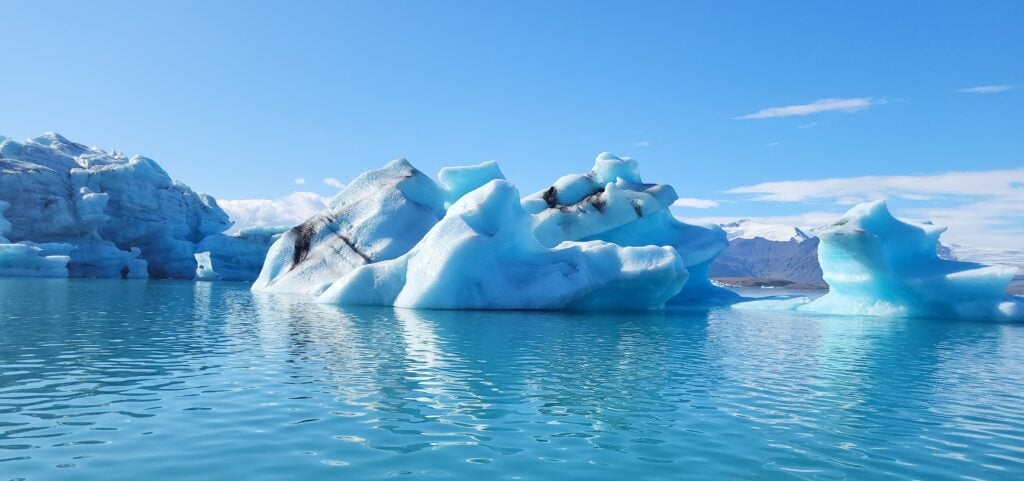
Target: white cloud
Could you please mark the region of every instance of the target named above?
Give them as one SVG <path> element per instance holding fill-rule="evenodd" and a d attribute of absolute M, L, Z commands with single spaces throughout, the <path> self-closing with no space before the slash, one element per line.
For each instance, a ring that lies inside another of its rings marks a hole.
<path fill-rule="evenodd" d="M 957 89 L 956 92 L 962 93 L 985 94 L 998 93 L 1007 91 L 1012 89 L 1013 85 L 985 85 L 983 86 L 978 86 L 974 87 Z"/>
<path fill-rule="evenodd" d="M 739 120 L 772 118 L 796 116 L 802 116 L 829 111 L 852 112 L 864 109 L 883 102 L 870 97 L 862 97 L 860 98 L 832 98 L 820 99 L 807 104 L 767 108 L 751 114 L 735 117 Z"/>
<path fill-rule="evenodd" d="M 730 189 L 726 193 L 753 195 L 755 200 L 790 202 L 814 200 L 846 200 L 841 203 L 857 203 L 857 199 L 866 200 L 884 197 L 897 197 L 910 200 L 926 200 L 941 196 L 1010 196 L 1024 201 L 1024 168 L 1016 169 L 981 171 L 966 171 L 921 175 L 868 176 L 770 182 Z"/>
<path fill-rule="evenodd" d="M 920 220 L 931 220 L 936 224 L 950 227 L 942 241 L 980 247 L 1018 248 L 1024 244 L 1024 168 L 1000 170 L 951 172 L 927 175 L 865 176 L 858 177 L 770 182 L 730 189 L 726 193 L 750 195 L 752 200 L 779 202 L 832 202 L 838 209 L 829 215 L 834 219 L 840 211 L 839 207 L 879 198 L 900 199 L 899 208 L 893 211 L 897 217 Z M 790 218 L 791 224 L 802 227 L 814 227 Z M 801 216 L 813 215 L 815 221 L 823 219 L 820 211 Z M 779 223 L 787 223 L 784 218 L 772 218 Z"/>
<path fill-rule="evenodd" d="M 646 140 L 641 140 L 643 141 L 638 141 L 633 144 L 636 148 L 637 147 L 643 148 L 651 146 L 651 142 Z"/>
<path fill-rule="evenodd" d="M 719 202 L 710 199 L 688 198 L 678 198 L 673 204 L 674 207 L 684 207 L 702 209 L 713 208 L 719 206 Z"/>
<path fill-rule="evenodd" d="M 235 223 L 229 232 L 236 232 L 243 227 L 260 226 L 297 225 L 318 212 L 326 209 L 328 199 L 312 192 L 295 192 L 287 196 L 276 199 L 260 199 L 218 200 L 218 204 L 231 218 Z"/>
<path fill-rule="evenodd" d="M 811 122 L 803 124 L 797 126 L 798 129 L 808 129 L 816 127 L 819 124 L 816 122 Z"/>
<path fill-rule="evenodd" d="M 297 178 L 293 180 L 296 185 L 300 185 L 305 184 L 306 180 L 303 178 Z"/>
<path fill-rule="evenodd" d="M 337 189 L 343 189 L 345 185 L 344 183 L 337 179 L 332 177 L 328 177 L 323 179 L 323 184 L 333 187 Z"/>

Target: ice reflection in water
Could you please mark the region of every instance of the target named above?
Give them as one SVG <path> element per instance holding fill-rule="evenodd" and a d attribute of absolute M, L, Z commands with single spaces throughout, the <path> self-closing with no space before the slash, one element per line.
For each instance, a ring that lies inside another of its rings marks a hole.
<path fill-rule="evenodd" d="M 1024 469 L 1024 418 L 1020 409 L 1024 388 L 1024 330 L 1023 326 L 926 320 L 816 317 L 791 313 L 737 312 L 723 309 L 627 314 L 462 312 L 335 308 L 286 296 L 252 295 L 244 284 L 125 281 L 0 280 L 0 479 L 322 479 L 328 477 L 379 479 L 395 476 L 497 479 L 907 479 L 1019 479 Z"/>

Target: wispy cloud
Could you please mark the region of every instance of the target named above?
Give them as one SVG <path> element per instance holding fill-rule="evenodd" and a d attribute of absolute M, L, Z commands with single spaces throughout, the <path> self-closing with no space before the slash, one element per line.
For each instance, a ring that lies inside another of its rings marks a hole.
<path fill-rule="evenodd" d="M 757 200 L 788 202 L 831 199 L 852 202 L 858 199 L 871 199 L 883 197 L 897 197 L 912 200 L 926 200 L 938 196 L 977 196 L 981 197 L 1004 196 L 1013 196 L 1024 202 L 1024 168 L 1002 170 L 949 172 L 940 174 L 914 175 L 869 176 L 769 182 L 729 189 L 727 193 L 752 195 Z"/>
<path fill-rule="evenodd" d="M 218 204 L 231 218 L 235 223 L 229 232 L 235 232 L 243 227 L 260 226 L 297 225 L 313 215 L 327 207 L 327 198 L 311 192 L 295 192 L 287 196 L 275 199 L 260 199 L 218 200 Z"/>
<path fill-rule="evenodd" d="M 345 184 L 339 180 L 332 177 L 328 177 L 323 179 L 324 184 L 335 188 L 340 189 L 344 188 Z"/>
<path fill-rule="evenodd" d="M 730 189 L 726 193 L 748 195 L 750 200 L 778 202 L 831 202 L 836 215 L 849 205 L 880 198 L 898 199 L 902 201 L 895 215 L 918 220 L 929 220 L 950 228 L 944 239 L 949 242 L 975 246 L 1020 248 L 1024 243 L 1024 168 L 999 170 L 950 172 L 926 175 L 864 176 L 857 177 L 769 182 Z M 806 213 L 817 220 L 824 217 L 821 212 Z M 793 223 L 801 227 L 815 227 L 810 225 Z M 775 218 L 766 220 L 780 221 L 785 219 Z"/>
<path fill-rule="evenodd" d="M 306 180 L 305 179 L 300 177 L 293 180 L 296 185 L 300 185 L 305 184 Z"/>
<path fill-rule="evenodd" d="M 651 146 L 651 142 L 646 140 L 642 140 L 640 141 L 634 142 L 633 146 L 643 148 Z"/>
<path fill-rule="evenodd" d="M 816 127 L 819 124 L 816 122 L 811 122 L 803 124 L 797 126 L 798 129 L 808 129 Z"/>
<path fill-rule="evenodd" d="M 988 85 L 957 89 L 956 92 L 962 93 L 981 94 L 987 94 L 1005 92 L 1012 89 L 1013 85 L 1000 84 L 1002 85 Z"/>
<path fill-rule="evenodd" d="M 800 116 L 832 111 L 847 112 L 855 112 L 883 102 L 870 97 L 862 97 L 860 98 L 829 98 L 821 99 L 805 104 L 788 106 L 767 108 L 754 113 L 740 116 L 734 118 L 738 120 L 759 119 Z"/>
<path fill-rule="evenodd" d="M 710 199 L 690 198 L 678 198 L 672 205 L 676 207 L 684 207 L 702 209 L 713 208 L 719 206 L 718 202 Z"/>

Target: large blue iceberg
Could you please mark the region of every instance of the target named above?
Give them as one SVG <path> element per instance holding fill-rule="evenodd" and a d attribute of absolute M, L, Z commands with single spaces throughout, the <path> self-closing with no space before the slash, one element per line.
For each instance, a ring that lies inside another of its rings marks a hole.
<path fill-rule="evenodd" d="M 897 317 L 928 317 L 1003 320 L 1024 320 L 1024 303 L 1020 298 L 1007 295 L 1006 291 L 1017 269 L 1007 266 L 985 266 L 980 264 L 942 259 L 937 254 L 939 237 L 946 229 L 929 224 L 909 224 L 894 218 L 882 200 L 856 205 L 835 222 L 816 231 L 820 239 L 818 254 L 823 276 L 830 289 L 826 295 L 812 301 L 806 298 L 756 301 L 740 304 L 741 308 L 788 307 L 803 311 L 831 314 Z"/>
<path fill-rule="evenodd" d="M 358 177 L 332 201 L 330 208 L 283 234 L 271 248 L 253 291 L 312 294 L 321 302 L 352 305 L 390 305 L 421 308 L 556 309 L 624 308 L 635 309 L 661 308 L 667 304 L 727 299 L 736 295 L 712 285 L 706 276 L 707 266 L 728 243 L 724 231 L 715 226 L 694 226 L 677 221 L 668 209 L 678 197 L 669 185 L 642 183 L 635 160 L 601 153 L 590 172 L 565 176 L 546 189 L 523 199 L 494 162 L 442 169 L 436 182 L 401 159 Z"/>
<path fill-rule="evenodd" d="M 231 222 L 212 197 L 192 191 L 188 186 L 174 180 L 153 160 L 140 156 L 128 157 L 116 151 L 110 152 L 77 144 L 55 133 L 49 133 L 25 142 L 18 142 L 0 137 L 0 200 L 5 206 L 4 239 L 0 248 L 0 275 L 28 275 L 115 278 L 169 278 L 192 279 L 196 272 L 195 246 L 208 236 L 219 234 L 231 226 Z"/>

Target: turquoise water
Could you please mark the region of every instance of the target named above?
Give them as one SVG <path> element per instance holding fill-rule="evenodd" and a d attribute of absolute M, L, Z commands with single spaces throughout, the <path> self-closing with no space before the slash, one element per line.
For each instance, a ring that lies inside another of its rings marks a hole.
<path fill-rule="evenodd" d="M 0 480 L 322 479 L 577 479 L 600 480 L 689 479 L 1024 479 L 1024 326 L 973 322 L 817 317 L 787 313 L 694 310 L 674 313 L 580 314 L 345 309 L 312 304 L 284 296 L 255 296 L 241 283 L 32 280 L 0 279 Z"/>

